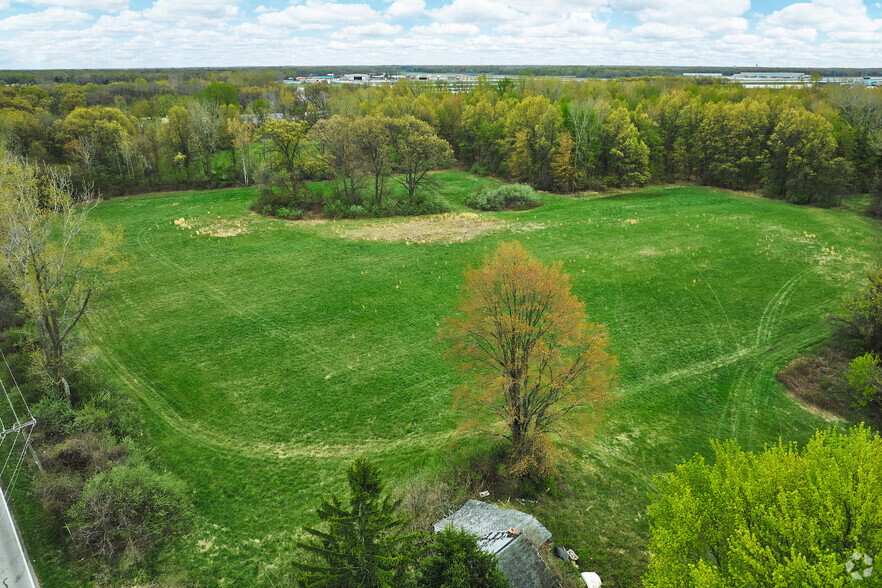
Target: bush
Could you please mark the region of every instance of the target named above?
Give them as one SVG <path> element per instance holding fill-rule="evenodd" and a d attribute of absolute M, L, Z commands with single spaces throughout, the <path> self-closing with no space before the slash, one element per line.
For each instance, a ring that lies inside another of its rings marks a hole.
<path fill-rule="evenodd" d="M 862 290 L 844 300 L 839 315 L 831 318 L 835 323 L 842 327 L 846 334 L 858 341 L 863 351 L 871 351 L 882 355 L 882 267 L 874 272 L 868 275 L 868 283 Z"/>
<path fill-rule="evenodd" d="M 298 185 L 293 187 L 287 184 L 281 185 L 264 185 L 260 187 L 258 198 L 250 209 L 266 216 L 277 216 L 291 220 L 298 220 L 290 216 L 299 212 L 301 216 L 296 218 L 302 218 L 304 210 L 316 211 L 321 209 L 321 197 L 302 185 Z"/>
<path fill-rule="evenodd" d="M 348 211 L 348 206 L 339 201 L 334 200 L 329 202 L 324 206 L 322 214 L 327 218 L 332 218 L 336 219 L 341 218 L 345 218 Z"/>
<path fill-rule="evenodd" d="M 854 393 L 854 400 L 856 404 L 862 407 L 882 404 L 882 367 L 878 356 L 871 351 L 854 359 L 850 364 L 847 377 L 849 386 Z"/>
<path fill-rule="evenodd" d="M 98 473 L 85 484 L 79 500 L 68 511 L 69 522 L 68 527 L 77 546 L 89 556 L 111 563 L 127 552 L 131 555 L 147 552 L 158 543 L 171 535 L 182 526 L 187 510 L 184 484 L 168 475 L 156 473 L 143 463 L 135 466 L 117 466 L 110 470 Z"/>
<path fill-rule="evenodd" d="M 494 189 L 483 187 L 467 197 L 464 202 L 468 207 L 479 210 L 489 211 L 512 210 L 525 210 L 535 208 L 541 205 L 542 200 L 532 187 L 522 184 L 506 184 Z"/>
<path fill-rule="evenodd" d="M 405 202 L 399 202 L 397 206 L 397 214 L 405 216 L 423 215 L 430 214 L 440 214 L 450 212 L 452 208 L 449 202 L 442 197 L 433 195 L 428 197 L 423 200 L 409 204 Z"/>
<path fill-rule="evenodd" d="M 283 219 L 290 220 L 300 220 L 303 216 L 303 212 L 301 209 L 284 207 L 280 207 L 275 210 L 275 216 Z"/>

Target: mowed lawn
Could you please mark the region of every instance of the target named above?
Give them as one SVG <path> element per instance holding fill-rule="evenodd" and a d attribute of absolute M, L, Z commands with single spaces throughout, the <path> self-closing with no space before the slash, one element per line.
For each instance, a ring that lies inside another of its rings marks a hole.
<path fill-rule="evenodd" d="M 882 258 L 879 225 L 853 213 L 802 207 L 700 187 L 672 185 L 597 198 L 544 197 L 545 206 L 530 212 L 485 213 L 438 223 L 426 219 L 401 227 L 413 219 L 294 222 L 258 217 L 248 209 L 256 195 L 253 190 L 225 190 L 130 197 L 101 203 L 93 217 L 109 227 L 123 226 L 128 266 L 89 318 L 83 335 L 100 350 L 100 364 L 138 407 L 142 433 L 137 443 L 150 449 L 151 460 L 188 483 L 197 515 L 188 533 L 155 563 L 168 580 L 203 585 L 273 585 L 292 558 L 292 543 L 304 524 L 311 524 L 319 497 L 344 492 L 344 470 L 355 456 L 367 456 L 379 463 L 393 487 L 420 474 L 441 472 L 458 424 L 451 397 L 463 378 L 444 358 L 438 325 L 455 313 L 464 270 L 479 263 L 502 240 L 518 239 L 543 262 L 562 261 L 591 319 L 607 324 L 619 363 L 616 394 L 593 438 L 564 441 L 557 486 L 562 496 L 522 505 L 538 514 L 556 536 L 582 554 L 583 569 L 599 569 L 606 585 L 635 585 L 645 565 L 648 524 L 644 513 L 654 477 L 697 452 L 709 453 L 709 438 L 735 438 L 752 450 L 781 438 L 802 442 L 828 422 L 796 405 L 774 379 L 776 370 L 826 337 L 825 316 L 843 293 L 859 286 L 867 269 Z M 446 195 L 457 207 L 476 183 L 490 181 L 460 172 L 437 174 Z M 427 227 L 438 235 L 471 240 L 422 242 Z"/>

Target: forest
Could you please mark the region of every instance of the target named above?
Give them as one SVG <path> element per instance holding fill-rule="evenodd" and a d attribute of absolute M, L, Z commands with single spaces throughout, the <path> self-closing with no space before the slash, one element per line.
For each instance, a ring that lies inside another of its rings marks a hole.
<path fill-rule="evenodd" d="M 557 193 L 682 181 L 735 190 L 762 190 L 767 197 L 830 207 L 846 193 L 873 193 L 876 213 L 880 206 L 878 181 L 882 159 L 882 93 L 863 87 L 832 86 L 779 89 L 748 88 L 718 80 L 659 77 L 574 81 L 523 75 L 494 82 L 484 80 L 469 88 L 406 80 L 385 86 L 329 85 L 294 86 L 278 83 L 272 70 L 209 71 L 157 70 L 166 75 L 105 83 L 46 82 L 0 87 L 0 136 L 9 149 L 38 163 L 73 166 L 76 180 L 91 183 L 105 196 L 167 190 L 245 185 L 278 167 L 277 154 L 290 148 L 291 133 L 304 138 L 286 155 L 290 181 L 339 178 L 340 171 L 324 156 L 332 133 L 310 132 L 320 119 L 381 117 L 387 120 L 411 116 L 423 122 L 452 149 L 448 161 L 480 174 L 488 174 Z"/>

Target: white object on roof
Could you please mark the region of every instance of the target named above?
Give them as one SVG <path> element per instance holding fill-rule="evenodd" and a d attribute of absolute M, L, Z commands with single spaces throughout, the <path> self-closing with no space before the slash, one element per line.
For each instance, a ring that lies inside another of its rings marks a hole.
<path fill-rule="evenodd" d="M 600 588 L 602 584 L 600 577 L 594 572 L 582 572 L 581 576 L 587 587 L 588 588 Z"/>

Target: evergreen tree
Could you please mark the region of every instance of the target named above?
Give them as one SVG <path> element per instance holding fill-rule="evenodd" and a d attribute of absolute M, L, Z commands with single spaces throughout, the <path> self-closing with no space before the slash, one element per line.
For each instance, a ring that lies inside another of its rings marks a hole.
<path fill-rule="evenodd" d="M 482 551 L 477 544 L 476 537 L 463 530 L 457 530 L 451 527 L 447 527 L 436 535 L 426 558 L 420 565 L 418 585 L 427 588 L 507 588 L 510 584 L 507 578 L 499 569 L 496 555 Z"/>
<path fill-rule="evenodd" d="M 298 547 L 324 561 L 320 563 L 294 562 L 295 568 L 300 571 L 298 583 L 304 586 L 344 588 L 383 588 L 406 584 L 410 561 L 413 535 L 400 535 L 404 520 L 394 515 L 401 501 L 381 496 L 384 488 L 379 469 L 369 461 L 359 457 L 346 471 L 351 494 L 348 510 L 335 495 L 329 501 L 324 499 L 317 509 L 318 518 L 328 526 L 326 531 L 310 528 L 304 529 L 314 540 L 306 542 L 297 542 Z"/>

